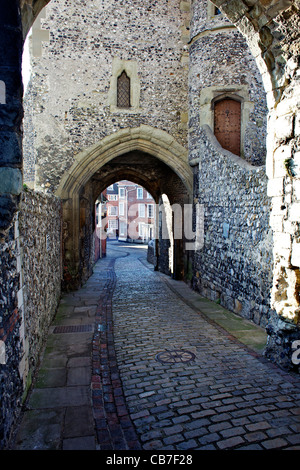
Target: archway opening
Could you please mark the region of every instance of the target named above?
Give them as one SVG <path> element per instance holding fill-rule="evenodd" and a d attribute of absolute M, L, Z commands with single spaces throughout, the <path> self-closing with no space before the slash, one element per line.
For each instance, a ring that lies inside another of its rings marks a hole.
<path fill-rule="evenodd" d="M 96 200 L 96 212 L 97 226 L 101 228 L 103 232 L 101 234 L 104 239 L 116 239 L 121 242 L 138 243 L 146 243 L 155 238 L 155 201 L 150 193 L 143 187 L 131 181 L 125 180 L 121 180 L 107 187 Z"/>
<path fill-rule="evenodd" d="M 185 207 L 190 203 L 190 193 L 181 179 L 167 164 L 150 154 L 136 150 L 117 156 L 104 165 L 99 162 L 97 170 L 81 186 L 77 185 L 71 197 L 65 198 L 63 202 L 63 222 L 65 226 L 63 244 L 64 273 L 65 271 L 64 288 L 68 290 L 75 289 L 90 276 L 96 258 L 105 252 L 105 243 L 112 238 L 127 242 L 146 243 L 152 240 L 154 268 L 177 279 L 183 279 L 186 275 L 189 253 L 185 248 L 185 232 L 183 226 Z"/>
<path fill-rule="evenodd" d="M 272 115 L 269 120 L 270 135 L 268 149 L 267 170 L 270 181 L 269 188 L 270 196 L 274 198 L 274 207 L 288 207 L 292 200 L 285 198 L 283 187 L 290 184 L 285 178 L 285 165 L 293 165 L 297 149 L 296 138 L 296 119 L 292 94 L 292 82 L 296 76 L 297 64 L 292 58 L 296 48 L 288 48 L 288 41 L 294 42 L 293 30 L 296 16 L 299 12 L 295 2 L 280 2 L 275 7 L 260 1 L 254 7 L 251 2 L 235 2 L 233 7 L 223 0 L 212 2 L 248 37 L 252 52 L 257 60 L 268 96 L 268 103 Z M 298 252 L 298 233 L 293 227 L 293 233 L 287 232 L 279 226 L 283 223 L 282 212 L 277 212 L 271 220 L 275 232 L 278 232 L 274 252 L 278 261 L 274 277 L 273 287 L 275 300 L 273 304 L 277 311 L 287 319 L 298 323 L 299 299 L 295 294 L 298 290 L 299 259 Z M 289 278 L 289 282 L 293 287 L 286 292 L 289 299 L 287 303 L 285 297 L 275 295 L 278 289 L 278 284 L 283 282 L 282 273 Z M 287 240 L 287 249 L 292 260 L 291 266 L 286 267 L 286 258 L 282 253 L 281 238 Z M 49 2 L 36 0 L 30 16 L 35 17 L 40 7 Z M 190 38 L 190 45 L 194 46 L 199 35 L 195 26 L 193 30 L 195 35 Z M 293 181 L 293 188 L 295 197 L 298 202 L 298 186 Z M 282 197 L 282 204 L 277 204 L 276 198 Z M 194 2 L 194 9 L 202 2 Z M 291 216 L 291 222 L 295 227 L 293 216 Z M 25 10 L 30 2 L 26 2 Z M 23 21 L 27 25 L 31 21 Z M 261 23 L 258 18 L 264 18 Z M 288 124 L 283 126 L 279 122 Z M 272 131 L 277 127 L 276 133 Z M 280 217 L 281 222 L 277 223 Z M 296 275 L 294 272 L 296 265 Z"/>

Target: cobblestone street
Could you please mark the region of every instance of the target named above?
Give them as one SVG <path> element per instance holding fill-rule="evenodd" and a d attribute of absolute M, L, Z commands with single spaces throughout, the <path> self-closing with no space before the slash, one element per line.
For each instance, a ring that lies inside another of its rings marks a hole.
<path fill-rule="evenodd" d="M 300 447 L 300 410 L 299 406 L 300 382 L 287 381 L 284 374 L 270 365 L 262 362 L 207 321 L 204 316 L 191 309 L 171 291 L 158 274 L 146 268 L 140 260 L 138 252 L 126 258 L 116 259 L 117 284 L 113 298 L 113 307 L 115 327 L 115 344 L 124 391 L 132 419 L 136 428 L 144 449 L 227 449 L 232 448 L 261 449 Z M 182 356 L 172 363 L 159 362 L 155 357 L 166 350 L 171 351 L 186 350 L 194 355 L 190 362 L 180 362 L 190 358 Z"/>
<path fill-rule="evenodd" d="M 146 248 L 111 243 L 107 258 L 97 263 L 94 274 L 82 290 L 64 297 L 61 309 L 53 324 L 37 380 L 28 400 L 14 446 L 15 449 L 84 449 L 115 450 L 201 450 L 246 449 L 253 450 L 286 449 L 300 450 L 300 379 L 279 369 L 238 341 L 206 316 L 183 300 L 173 289 L 167 277 L 154 271 L 152 266 L 146 262 Z"/>

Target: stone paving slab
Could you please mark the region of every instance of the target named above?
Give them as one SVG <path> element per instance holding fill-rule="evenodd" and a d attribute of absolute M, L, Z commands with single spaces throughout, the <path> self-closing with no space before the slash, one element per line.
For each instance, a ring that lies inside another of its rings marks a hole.
<path fill-rule="evenodd" d="M 97 444 L 91 396 L 92 344 L 94 332 L 96 311 L 101 293 L 106 283 L 107 274 L 106 267 L 108 263 L 104 262 L 102 267 L 96 269 L 91 279 L 77 292 L 65 294 L 62 299 L 53 323 L 50 328 L 47 343 L 44 349 L 39 370 L 34 382 L 34 386 L 27 400 L 13 447 L 17 450 L 56 450 L 60 449 L 71 450 L 96 450 Z"/>
<path fill-rule="evenodd" d="M 57 409 L 35 410 L 27 410 L 23 415 L 22 423 L 18 430 L 17 440 L 14 446 L 14 450 L 57 450 L 60 448 L 61 440 L 61 430 L 63 426 L 64 416 L 64 408 L 59 408 Z"/>
<path fill-rule="evenodd" d="M 35 388 L 32 393 L 30 399 L 27 406 L 31 409 L 43 409 L 64 407 L 73 406 L 80 406 L 89 405 L 90 399 L 89 386 L 71 386 L 67 387 L 55 387 Z"/>

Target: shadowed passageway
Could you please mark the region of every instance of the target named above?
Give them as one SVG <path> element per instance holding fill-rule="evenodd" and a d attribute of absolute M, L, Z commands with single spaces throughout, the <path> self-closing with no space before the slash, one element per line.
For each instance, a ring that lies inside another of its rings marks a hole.
<path fill-rule="evenodd" d="M 247 347 L 213 321 L 226 311 L 213 303 L 207 303 L 183 284 L 157 272 L 146 262 L 146 247 L 109 242 L 107 257 L 97 263 L 93 275 L 81 290 L 63 297 L 59 310 L 51 328 L 39 371 L 24 411 L 14 448 L 23 449 L 173 450 L 232 449 L 299 449 L 300 443 L 299 401 L 300 391 L 300 378 L 283 371 L 265 360 L 258 352 L 263 335 L 261 330 L 236 316 L 231 318 L 231 324 L 238 325 L 247 344 L 247 335 L 252 338 L 256 351 Z M 203 312 L 195 307 L 203 304 Z"/>

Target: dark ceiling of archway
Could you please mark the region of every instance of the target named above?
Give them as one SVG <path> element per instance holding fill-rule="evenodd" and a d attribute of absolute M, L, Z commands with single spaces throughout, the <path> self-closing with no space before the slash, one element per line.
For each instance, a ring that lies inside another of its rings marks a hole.
<path fill-rule="evenodd" d="M 104 189 L 111 184 L 124 179 L 129 180 L 141 185 L 157 200 L 161 194 L 166 193 L 171 201 L 180 198 L 187 198 L 187 191 L 183 183 L 177 174 L 163 162 L 157 158 L 141 151 L 133 151 L 115 158 L 105 165 L 98 171 L 93 176 L 90 181 L 93 187 L 93 193 L 96 199 Z"/>

